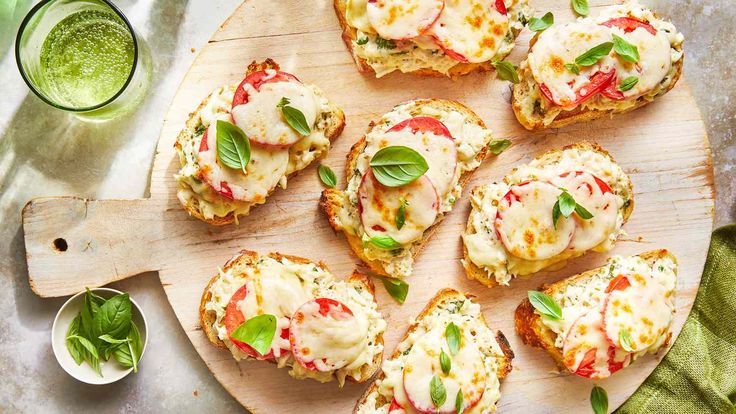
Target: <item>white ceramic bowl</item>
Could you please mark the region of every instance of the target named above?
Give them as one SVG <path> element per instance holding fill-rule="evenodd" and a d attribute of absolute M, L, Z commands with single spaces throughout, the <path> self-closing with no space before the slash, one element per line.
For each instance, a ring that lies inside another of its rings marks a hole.
<path fill-rule="evenodd" d="M 85 362 L 78 366 L 66 348 L 66 333 L 73 319 L 77 316 L 81 309 L 86 291 L 83 291 L 73 296 L 61 307 L 56 316 L 51 331 L 51 338 L 54 355 L 61 366 L 69 375 L 82 382 L 95 385 L 108 384 L 120 380 L 132 372 L 132 368 L 123 368 L 112 358 L 106 362 L 101 362 L 102 377 Z M 143 343 L 143 348 L 140 359 L 145 353 L 148 338 L 146 318 L 139 305 L 131 297 L 132 309 L 132 318 L 139 330 Z M 108 288 L 97 288 L 90 290 L 106 299 L 124 292 Z"/>

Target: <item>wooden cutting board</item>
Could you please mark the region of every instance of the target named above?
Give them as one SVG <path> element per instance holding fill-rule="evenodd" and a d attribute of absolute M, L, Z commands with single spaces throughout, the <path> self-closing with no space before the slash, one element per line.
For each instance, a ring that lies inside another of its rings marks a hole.
<path fill-rule="evenodd" d="M 342 236 L 334 234 L 317 205 L 322 188 L 314 164 L 289 182 L 288 190 L 277 190 L 266 205 L 259 206 L 237 226 L 214 228 L 189 217 L 176 200 L 174 175 L 180 166 L 172 145 L 189 112 L 218 85 L 239 82 L 249 61 L 271 57 L 306 82 L 317 84 L 345 110 L 348 125 L 324 162 L 337 172 L 343 187 L 345 157 L 351 145 L 364 133 L 369 122 L 407 99 L 432 97 L 459 100 L 475 110 L 500 138 L 512 139 L 514 146 L 500 156 L 486 161 L 468 187 L 499 179 L 515 166 L 546 150 L 585 139 L 594 140 L 611 152 L 633 179 L 637 205 L 613 254 L 634 254 L 658 248 L 669 248 L 680 260 L 675 332 L 679 331 L 691 307 L 699 282 L 713 222 L 713 185 L 710 149 L 703 123 L 687 84 L 683 81 L 661 100 L 630 115 L 539 133 L 528 133 L 517 124 L 509 104 L 509 83 L 496 80 L 493 74 L 476 74 L 456 80 L 393 75 L 378 80 L 358 72 L 341 39 L 331 1 L 249 0 L 236 10 L 202 50 L 181 85 L 165 120 L 155 159 L 149 199 L 88 201 L 75 198 L 35 199 L 26 206 L 23 217 L 30 283 L 36 293 L 45 297 L 67 295 L 147 271 L 158 271 L 168 299 L 189 338 L 217 379 L 244 406 L 256 413 L 349 413 L 366 384 L 348 384 L 340 391 L 336 385 L 294 380 L 271 364 L 258 362 L 236 363 L 228 353 L 210 346 L 198 323 L 198 306 L 203 287 L 225 261 L 241 249 L 281 252 L 324 261 L 336 275 L 347 276 L 357 264 Z M 523 345 L 513 332 L 513 311 L 529 289 L 605 263 L 607 254 L 591 254 L 573 261 L 563 270 L 514 281 L 510 287 L 485 288 L 466 278 L 458 260 L 461 255 L 460 235 L 469 213 L 468 189 L 417 261 L 407 302 L 401 307 L 378 286 L 380 308 L 388 322 L 386 348 L 389 355 L 406 329 L 407 323 L 441 287 L 454 287 L 476 296 L 492 328 L 504 331 L 516 355 L 513 373 L 503 382 L 500 412 L 588 412 L 591 382 L 569 375 L 558 375 L 548 355 Z M 648 356 L 600 384 L 608 390 L 611 409 L 620 405 L 657 365 L 658 358 Z M 573 19 L 567 1 L 531 0 L 539 15 L 551 9 L 559 22 Z M 518 63 L 525 54 L 530 33 L 525 30 L 510 60 Z M 610 0 L 592 1 L 592 14 Z"/>

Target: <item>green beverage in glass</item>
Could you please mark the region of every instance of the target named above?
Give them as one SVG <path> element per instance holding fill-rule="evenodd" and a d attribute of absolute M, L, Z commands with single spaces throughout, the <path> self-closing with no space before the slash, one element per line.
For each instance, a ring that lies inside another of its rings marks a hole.
<path fill-rule="evenodd" d="M 90 120 L 107 120 L 126 112 L 141 102 L 150 83 L 151 72 L 150 53 L 145 43 L 135 32 L 123 14 L 111 3 L 105 0 L 45 0 L 34 7 L 22 23 L 16 42 L 16 56 L 22 76 L 31 89 L 44 101 L 58 108 L 74 112 L 80 117 Z"/>

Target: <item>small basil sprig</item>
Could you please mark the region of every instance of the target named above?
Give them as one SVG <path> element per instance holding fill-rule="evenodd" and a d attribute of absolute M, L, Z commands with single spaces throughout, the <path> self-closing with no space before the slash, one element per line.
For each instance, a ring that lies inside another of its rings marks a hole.
<path fill-rule="evenodd" d="M 512 142 L 506 138 L 501 140 L 495 140 L 491 141 L 488 147 L 491 153 L 495 155 L 499 155 L 511 146 Z"/>
<path fill-rule="evenodd" d="M 250 161 L 251 153 L 250 142 L 245 133 L 238 126 L 222 120 L 217 120 L 216 127 L 216 135 L 217 155 L 221 162 L 226 166 L 235 169 L 240 169 L 245 174 L 247 174 L 246 167 Z"/>
<path fill-rule="evenodd" d="M 265 355 L 271 347 L 272 342 L 276 331 L 276 316 L 268 314 L 262 314 L 249 319 L 236 328 L 230 335 L 231 338 L 249 345 L 261 355 Z"/>
<path fill-rule="evenodd" d="M 396 44 L 393 40 L 385 39 L 379 36 L 380 37 L 376 37 L 375 42 L 377 46 L 378 49 L 390 49 L 388 50 L 394 49 L 398 46 Z"/>
<path fill-rule="evenodd" d="M 461 334 L 460 329 L 457 325 L 451 322 L 446 326 L 445 335 L 446 339 L 451 355 L 455 355 L 458 353 L 461 343 Z"/>
<path fill-rule="evenodd" d="M 567 218 L 574 212 L 582 219 L 588 220 L 594 217 L 587 209 L 585 209 L 582 205 L 578 204 L 570 193 L 563 189 L 562 193 L 558 197 L 553 207 L 552 214 L 553 224 L 556 229 L 557 227 L 557 223 L 561 215 Z"/>
<path fill-rule="evenodd" d="M 619 342 L 621 346 L 622 349 L 627 352 L 633 352 L 633 347 L 632 345 L 633 339 L 629 331 L 625 329 L 624 329 L 619 332 Z"/>
<path fill-rule="evenodd" d="M 445 353 L 444 349 L 441 349 L 441 352 L 439 357 L 441 370 L 445 374 L 449 374 L 449 373 L 451 369 L 451 360 L 449 356 Z"/>
<path fill-rule="evenodd" d="M 528 291 L 528 299 L 532 305 L 539 313 L 548 317 L 554 320 L 562 320 L 562 310 L 559 304 L 551 297 L 539 291 Z"/>
<path fill-rule="evenodd" d="M 390 146 L 381 149 L 373 156 L 369 163 L 377 180 L 382 184 L 389 187 L 397 187 L 411 183 L 426 173 L 429 167 L 426 160 L 417 151 L 405 146 Z"/>
<path fill-rule="evenodd" d="M 580 55 L 576 58 L 574 64 L 565 64 L 565 67 L 570 71 L 579 75 L 580 67 L 588 67 L 596 64 L 599 60 L 608 55 L 614 46 L 613 42 L 604 42 L 592 48 Z"/>
<path fill-rule="evenodd" d="M 629 43 L 624 39 L 614 34 L 613 35 L 613 48 L 615 52 L 625 60 L 634 63 L 638 62 L 640 60 L 640 56 L 638 50 L 636 46 Z"/>
<path fill-rule="evenodd" d="M 554 24 L 554 17 L 552 12 L 548 12 L 540 18 L 533 17 L 529 20 L 528 27 L 531 31 L 540 32 L 545 30 Z"/>
<path fill-rule="evenodd" d="M 606 414 L 608 411 L 608 399 L 607 392 L 602 388 L 598 386 L 594 386 L 591 391 L 590 398 L 591 405 L 593 410 L 595 414 Z"/>
<path fill-rule="evenodd" d="M 497 75 L 500 79 L 512 82 L 512 83 L 516 84 L 520 82 L 519 76 L 517 71 L 517 67 L 511 63 L 506 61 L 499 61 L 497 60 L 492 62 L 492 64 L 496 70 Z"/>
<path fill-rule="evenodd" d="M 566 63 L 564 66 L 567 70 L 577 75 L 581 74 L 580 73 L 580 66 L 574 63 Z"/>
<path fill-rule="evenodd" d="M 290 127 L 303 136 L 307 136 L 311 133 L 311 129 L 307 122 L 303 113 L 298 109 L 289 105 L 290 101 L 287 97 L 282 97 L 277 106 L 281 111 Z"/>
<path fill-rule="evenodd" d="M 571 2 L 574 10 L 577 14 L 582 16 L 586 16 L 589 14 L 589 10 L 588 1 L 586 0 L 572 0 Z"/>
<path fill-rule="evenodd" d="M 397 249 L 402 247 L 402 245 L 390 236 L 374 236 L 369 239 L 369 243 L 381 249 L 386 250 L 392 250 Z"/>
<path fill-rule="evenodd" d="M 321 163 L 318 169 L 318 174 L 320 178 L 324 185 L 330 188 L 335 188 L 337 183 L 336 176 L 333 170 L 329 167 Z"/>
<path fill-rule="evenodd" d="M 356 43 L 356 44 L 360 45 L 364 45 L 368 43 L 369 39 L 367 36 L 357 40 Z"/>
<path fill-rule="evenodd" d="M 433 403 L 435 407 L 440 407 L 445 403 L 446 399 L 446 390 L 444 385 L 442 381 L 438 375 L 434 375 L 430 381 L 430 396 Z"/>
<path fill-rule="evenodd" d="M 405 223 L 406 215 L 406 208 L 408 204 L 409 204 L 407 200 L 401 197 L 400 201 L 400 205 L 398 209 L 397 214 L 395 221 L 396 226 L 398 230 L 402 229 Z"/>
<path fill-rule="evenodd" d="M 631 89 L 638 83 L 639 79 L 638 77 L 634 76 L 630 76 L 626 78 L 622 80 L 622 81 L 617 87 L 618 90 L 623 92 L 627 91 Z"/>
<path fill-rule="evenodd" d="M 406 298 L 408 295 L 409 285 L 404 281 L 400 279 L 396 278 L 391 278 L 383 276 L 379 276 L 384 286 L 384 287 L 391 297 L 401 304 L 405 302 Z"/>
<path fill-rule="evenodd" d="M 462 389 L 458 389 L 456 396 L 455 402 L 455 406 L 456 414 L 462 414 L 464 410 L 464 399 L 462 391 Z"/>

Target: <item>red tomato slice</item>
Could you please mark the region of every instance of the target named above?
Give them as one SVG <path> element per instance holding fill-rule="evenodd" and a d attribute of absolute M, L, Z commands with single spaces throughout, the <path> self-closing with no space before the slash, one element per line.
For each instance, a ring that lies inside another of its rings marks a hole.
<path fill-rule="evenodd" d="M 613 80 L 601 91 L 601 94 L 612 100 L 619 101 L 625 99 L 625 97 L 622 91 L 618 90 L 617 76 L 614 76 Z"/>
<path fill-rule="evenodd" d="M 399 404 L 396 400 L 397 399 L 393 398 L 390 405 L 388 410 L 388 414 L 404 414 L 405 410 Z"/>
<path fill-rule="evenodd" d="M 628 279 L 625 275 L 619 274 L 609 282 L 609 284 L 604 293 L 609 293 L 615 290 L 623 290 L 627 288 L 631 285 Z"/>
<path fill-rule="evenodd" d="M 224 319 L 224 323 L 229 337 L 233 344 L 235 345 L 250 357 L 260 360 L 266 360 L 275 359 L 272 349 L 266 355 L 261 355 L 249 345 L 232 338 L 230 334 L 246 321 L 246 319 L 242 312 L 237 308 L 237 304 L 245 298 L 247 294 L 247 287 L 244 285 L 236 291 L 231 298 L 226 308 Z M 280 336 L 284 339 L 288 339 L 289 335 L 288 329 L 282 329 Z"/>
<path fill-rule="evenodd" d="M 260 86 L 266 83 L 281 82 L 290 82 L 288 81 L 300 82 L 298 78 L 288 73 L 279 71 L 274 76 L 270 76 L 266 71 L 258 71 L 250 74 L 240 83 L 235 92 L 232 104 L 232 108 L 248 102 L 248 95 L 245 89 L 245 85 L 249 84 L 259 91 Z"/>
<path fill-rule="evenodd" d="M 200 143 L 199 152 L 203 152 L 208 151 L 209 147 L 207 142 L 208 138 L 208 130 L 210 129 L 206 129 L 203 135 Z"/>
<path fill-rule="evenodd" d="M 628 17 L 617 17 L 619 18 L 614 18 L 602 23 L 603 26 L 610 27 L 617 27 L 622 29 L 626 33 L 631 32 L 638 28 L 643 28 L 653 35 L 657 35 L 657 30 L 649 24 L 634 18 Z"/>
<path fill-rule="evenodd" d="M 504 0 L 496 0 L 495 5 L 496 9 L 502 14 L 505 15 L 507 14 L 507 10 L 505 5 Z"/>
<path fill-rule="evenodd" d="M 440 121 L 431 117 L 415 117 L 403 121 L 390 128 L 387 132 L 393 132 L 402 130 L 406 128 L 410 128 L 412 133 L 423 132 L 427 132 L 453 139 L 451 134 L 447 127 Z"/>
<path fill-rule="evenodd" d="M 576 99 L 572 102 L 566 103 L 555 101 L 550 91 L 546 85 L 542 84 L 539 85 L 542 95 L 549 101 L 556 105 L 571 108 L 573 108 L 602 91 L 615 79 L 616 75 L 615 69 L 613 71 L 606 73 L 600 71 L 591 76 L 588 84 L 580 88 L 576 93 Z"/>
<path fill-rule="evenodd" d="M 322 316 L 327 317 L 330 312 L 333 308 L 339 308 L 339 311 L 349 316 L 353 316 L 352 311 L 344 304 L 338 301 L 328 298 L 318 298 L 301 305 L 300 307 L 295 313 L 292 318 L 292 324 L 296 323 L 297 324 L 301 323 L 305 317 L 304 311 L 302 310 L 305 305 L 315 302 L 319 305 L 318 313 Z M 297 339 L 294 333 L 295 329 L 289 329 L 289 341 L 291 345 L 291 351 L 296 361 L 305 368 L 311 371 L 320 371 L 313 361 L 305 362 L 305 357 L 304 350 L 298 348 Z M 322 360 L 327 363 L 326 359 Z"/>
<path fill-rule="evenodd" d="M 596 183 L 600 189 L 604 194 L 613 192 L 609 185 L 605 182 L 593 174 L 588 174 L 592 175 Z M 583 171 L 571 171 L 559 175 L 562 179 L 574 173 L 576 177 L 586 173 Z M 589 188 L 590 193 L 592 194 L 592 188 Z"/>

